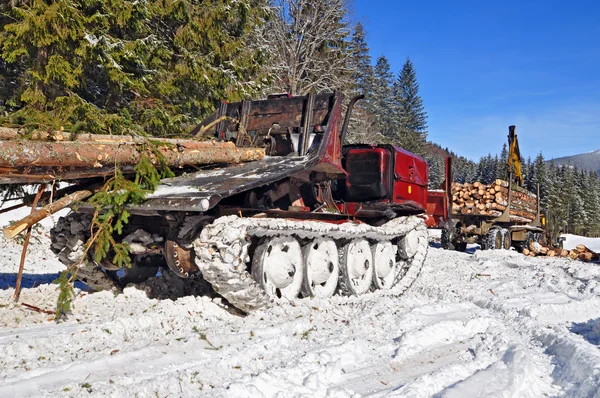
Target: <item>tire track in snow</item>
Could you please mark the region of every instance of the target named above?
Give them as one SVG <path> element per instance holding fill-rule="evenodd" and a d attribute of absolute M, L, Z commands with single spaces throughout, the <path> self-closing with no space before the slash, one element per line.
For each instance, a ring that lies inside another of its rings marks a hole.
<path fill-rule="evenodd" d="M 473 256 L 456 253 L 451 254 L 463 268 L 457 267 L 442 272 L 456 272 L 462 276 L 463 286 L 453 286 L 456 300 L 467 299 L 513 328 L 529 348 L 543 353 L 550 365 L 540 377 L 550 377 L 554 385 L 554 392 L 549 395 L 565 393 L 569 396 L 583 397 L 600 396 L 600 360 L 598 348 L 571 332 L 565 327 L 571 322 L 595 318 L 600 311 L 600 299 L 598 295 L 598 276 L 600 272 L 585 269 L 593 266 L 580 264 L 558 259 L 528 259 L 516 253 L 502 251 L 478 252 Z M 504 386 L 497 391 L 481 390 L 481 396 L 536 396 L 515 389 L 518 385 L 527 386 L 520 376 L 528 372 L 518 372 L 523 369 L 532 369 L 531 360 L 513 357 L 523 364 L 511 370 L 512 362 L 493 367 L 483 373 L 479 372 L 453 387 L 444 391 L 440 395 L 459 396 L 466 391 L 475 391 L 487 372 L 490 385 L 497 384 Z M 449 288 L 442 277 L 438 279 L 442 285 L 433 287 L 426 281 L 421 281 L 420 290 L 428 295 L 439 298 L 444 296 L 444 288 Z M 490 279 L 474 276 L 478 274 L 490 275 Z M 434 251 L 433 257 L 441 254 Z"/>

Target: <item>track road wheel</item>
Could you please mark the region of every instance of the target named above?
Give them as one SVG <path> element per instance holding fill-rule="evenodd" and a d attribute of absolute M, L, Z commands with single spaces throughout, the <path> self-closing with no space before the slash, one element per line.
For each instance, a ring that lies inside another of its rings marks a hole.
<path fill-rule="evenodd" d="M 121 291 L 122 287 L 119 281 L 115 271 L 104 271 L 98 266 L 89 261 L 79 267 L 76 272 L 76 279 L 86 284 L 91 291 L 95 291 L 112 290 Z"/>
<path fill-rule="evenodd" d="M 503 229 L 501 230 L 502 238 L 502 248 L 506 250 L 510 250 L 511 244 L 512 246 L 511 235 L 508 229 Z"/>
<path fill-rule="evenodd" d="M 371 246 L 373 255 L 374 265 L 373 286 L 372 284 L 373 289 L 390 289 L 394 284 L 398 268 L 398 265 L 396 261 L 396 257 L 397 247 L 393 245 L 391 241 L 382 241 L 384 242 L 379 242 Z"/>
<path fill-rule="evenodd" d="M 367 292 L 371 287 L 373 276 L 373 257 L 369 243 L 366 239 L 356 239 L 344 245 L 340 250 L 340 273 L 339 288 L 343 295 L 361 295 Z"/>
<path fill-rule="evenodd" d="M 303 247 L 304 267 L 304 281 L 302 290 L 304 297 L 313 297 L 326 298 L 332 296 L 335 292 L 338 284 L 339 276 L 339 262 L 338 249 L 335 242 L 330 239 L 317 239 L 310 242 Z"/>
<path fill-rule="evenodd" d="M 264 238 L 256 249 L 253 259 L 251 272 L 254 279 L 265 291 L 271 298 L 285 298 L 289 300 L 297 298 L 303 285 L 304 264 L 301 247 L 297 240 L 292 237 L 275 237 L 273 238 Z"/>

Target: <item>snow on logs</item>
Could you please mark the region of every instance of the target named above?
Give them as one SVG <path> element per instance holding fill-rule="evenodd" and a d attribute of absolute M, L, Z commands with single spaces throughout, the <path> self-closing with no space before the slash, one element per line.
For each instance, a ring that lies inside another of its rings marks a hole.
<path fill-rule="evenodd" d="M 479 182 L 469 183 L 453 183 L 452 188 L 453 210 L 453 214 L 490 216 L 493 217 L 499 217 L 508 205 L 508 182 L 498 179 L 491 184 L 487 185 Z M 537 196 L 522 188 L 513 186 L 511 194 L 511 204 L 510 213 L 511 221 L 529 223 L 536 217 L 537 210 Z"/>
<path fill-rule="evenodd" d="M 56 179 L 76 179 L 104 175 L 112 171 L 116 163 L 125 168 L 131 168 L 138 164 L 143 154 L 148 154 L 153 162 L 157 157 L 147 150 L 149 140 L 140 137 L 83 134 L 76 137 L 76 141 L 65 141 L 63 132 L 48 133 L 40 132 L 32 134 L 31 139 L 20 139 L 16 129 L 1 128 L 0 134 L 0 184 L 46 182 Z M 169 166 L 173 168 L 195 165 L 222 163 L 236 163 L 260 160 L 266 155 L 263 148 L 238 148 L 231 142 L 202 141 L 177 139 L 158 139 L 152 138 L 152 142 L 165 158 Z"/>

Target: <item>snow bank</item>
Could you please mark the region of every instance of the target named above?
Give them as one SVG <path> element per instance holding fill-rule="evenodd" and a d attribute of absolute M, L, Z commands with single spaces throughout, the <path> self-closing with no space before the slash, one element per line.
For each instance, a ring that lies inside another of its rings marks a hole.
<path fill-rule="evenodd" d="M 592 238 L 569 234 L 564 234 L 560 236 L 566 239 L 563 243 L 563 248 L 569 250 L 575 249 L 578 244 L 582 244 L 586 246 L 590 250 L 596 253 L 600 253 L 600 238 Z"/>

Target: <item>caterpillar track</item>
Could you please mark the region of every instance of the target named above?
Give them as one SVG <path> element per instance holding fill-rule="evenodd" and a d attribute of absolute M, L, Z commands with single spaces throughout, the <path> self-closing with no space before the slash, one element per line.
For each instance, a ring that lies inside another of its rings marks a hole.
<path fill-rule="evenodd" d="M 427 230 L 421 217 L 402 217 L 392 220 L 380 227 L 374 227 L 363 224 L 332 224 L 309 221 L 295 221 L 283 219 L 256 219 L 230 216 L 220 218 L 213 223 L 204 228 L 198 239 L 194 241 L 195 263 L 200 269 L 204 278 L 211 283 L 214 289 L 236 307 L 246 311 L 262 307 L 278 297 L 268 295 L 258 282 L 259 276 L 247 271 L 247 263 L 250 262 L 249 254 L 252 238 L 268 238 L 266 240 L 282 237 L 288 237 L 303 243 L 305 247 L 312 241 L 326 237 L 333 238 L 340 252 L 339 257 L 343 258 L 343 247 L 354 241 L 368 240 L 371 244 L 401 239 L 412 233 L 417 241 L 417 245 L 409 249 L 410 253 L 402 253 L 403 242 L 398 242 L 399 246 L 393 287 L 395 293 L 400 294 L 409 287 L 416 278 L 426 257 L 427 247 Z M 336 291 L 348 294 L 348 288 L 340 286 Z M 340 277 L 340 285 L 344 284 Z"/>
<path fill-rule="evenodd" d="M 245 312 L 251 311 L 281 300 L 290 300 L 299 295 L 307 296 L 311 294 L 306 291 L 307 258 L 301 257 L 311 253 L 307 249 L 315 242 L 334 241 L 335 253 L 331 253 L 331 260 L 338 260 L 342 263 L 336 269 L 337 275 L 330 275 L 323 285 L 336 283 L 325 295 L 355 293 L 348 284 L 355 283 L 348 277 L 347 248 L 367 244 L 370 252 L 366 254 L 371 272 L 362 283 L 368 287 L 357 294 L 380 288 L 388 290 L 393 294 L 402 294 L 417 277 L 426 257 L 427 245 L 427 232 L 422 218 L 417 216 L 401 217 L 390 221 L 379 227 L 352 223 L 336 224 L 311 221 L 265 218 L 242 218 L 235 216 L 226 216 L 217 219 L 205 227 L 193 242 L 194 261 L 201 273 L 193 278 L 182 279 L 189 283 L 203 280 L 209 282 L 213 289 L 233 306 Z M 277 291 L 286 289 L 285 282 L 270 291 L 264 290 L 269 284 L 261 283 L 267 273 L 256 272 L 257 268 L 262 269 L 258 259 L 260 248 L 283 239 L 287 245 L 294 242 L 304 249 L 298 263 L 292 264 L 293 274 L 289 282 L 302 284 L 302 289 L 296 288 L 288 298 Z M 89 225 L 91 218 L 86 214 L 72 213 L 61 219 L 51 231 L 52 248 L 62 262 L 68 265 L 80 263 L 84 244 L 89 235 Z M 78 270 L 78 278 L 95 290 L 105 290 L 123 287 L 115 273 L 88 259 Z M 392 243 L 394 254 L 393 280 L 387 286 L 375 283 L 377 276 L 377 257 L 373 256 L 378 245 Z M 173 285 L 177 278 L 170 277 L 164 283 Z"/>

